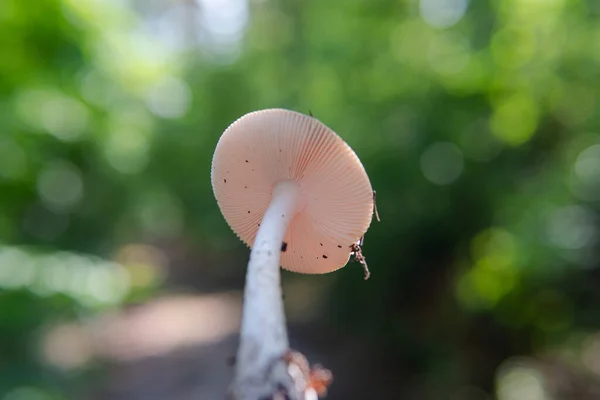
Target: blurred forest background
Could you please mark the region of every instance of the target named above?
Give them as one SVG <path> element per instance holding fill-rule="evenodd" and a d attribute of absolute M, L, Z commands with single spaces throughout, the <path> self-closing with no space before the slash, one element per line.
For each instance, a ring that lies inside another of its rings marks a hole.
<path fill-rule="evenodd" d="M 52 400 L 221 399 L 233 371 L 227 360 L 235 353 L 248 249 L 234 236 L 218 210 L 210 184 L 210 161 L 218 138 L 230 123 L 247 112 L 277 106 L 313 114 L 343 137 L 360 156 L 376 190 L 381 223 L 373 222 L 363 248 L 373 275 L 366 283 L 359 263 L 325 276 L 282 274 L 292 345 L 335 372 L 329 399 L 554 400 L 600 399 L 600 2 L 596 0 L 304 0 L 0 0 L 0 400 Z"/>

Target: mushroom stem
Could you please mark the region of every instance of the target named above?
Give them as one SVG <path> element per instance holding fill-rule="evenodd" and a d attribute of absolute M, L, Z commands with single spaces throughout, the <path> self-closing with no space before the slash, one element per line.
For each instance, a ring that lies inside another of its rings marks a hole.
<path fill-rule="evenodd" d="M 301 190 L 295 182 L 284 181 L 277 184 L 273 191 L 271 203 L 265 213 L 257 233 L 251 252 L 246 277 L 242 321 L 236 368 L 232 391 L 234 398 L 238 400 L 268 398 L 283 389 L 294 399 L 298 396 L 293 393 L 297 390 L 291 377 L 288 373 L 283 357 L 289 347 L 280 281 L 280 261 L 282 242 L 290 222 L 296 213 Z"/>

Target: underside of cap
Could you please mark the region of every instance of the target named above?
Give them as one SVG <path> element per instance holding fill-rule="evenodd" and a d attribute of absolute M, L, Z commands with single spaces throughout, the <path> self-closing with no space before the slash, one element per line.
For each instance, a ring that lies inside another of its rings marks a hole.
<path fill-rule="evenodd" d="M 352 149 L 334 132 L 315 118 L 292 111 L 280 109 L 267 109 L 246 114 L 228 127 L 220 138 L 213 157 L 211 175 L 213 190 L 222 213 L 232 229 L 247 246 L 252 246 L 260 223 L 269 204 L 274 186 L 279 182 L 287 180 L 297 182 L 301 190 L 300 209 L 291 222 L 284 239 L 285 244 L 281 256 L 281 266 L 286 269 L 302 273 L 327 273 L 343 267 L 348 261 L 351 253 L 350 246 L 362 237 L 371 223 L 373 210 L 373 191 L 364 167 Z"/>

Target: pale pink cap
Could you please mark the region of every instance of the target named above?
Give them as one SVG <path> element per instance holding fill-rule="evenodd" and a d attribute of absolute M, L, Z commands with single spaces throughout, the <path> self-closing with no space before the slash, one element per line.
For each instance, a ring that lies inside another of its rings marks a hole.
<path fill-rule="evenodd" d="M 314 274 L 331 272 L 345 266 L 351 254 L 350 246 L 363 236 L 371 223 L 373 212 L 373 191 L 364 167 L 352 149 L 334 132 L 316 119 L 297 112 L 280 109 L 267 109 L 246 114 L 228 127 L 220 138 L 213 157 L 211 175 L 213 190 L 222 214 L 232 229 L 244 243 L 251 247 L 265 212 L 270 203 L 273 189 L 278 182 L 289 180 L 297 182 L 301 190 L 298 213 L 291 221 L 284 238 L 288 248 L 281 253 L 281 267 L 291 271 Z"/>

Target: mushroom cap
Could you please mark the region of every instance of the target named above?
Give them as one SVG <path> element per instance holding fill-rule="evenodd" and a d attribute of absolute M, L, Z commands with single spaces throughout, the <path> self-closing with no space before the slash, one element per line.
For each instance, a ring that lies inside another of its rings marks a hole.
<path fill-rule="evenodd" d="M 214 193 L 223 216 L 236 235 L 248 246 L 252 247 L 260 224 L 271 201 L 273 189 L 277 183 L 287 180 L 296 182 L 300 188 L 300 197 L 298 211 L 291 221 L 284 238 L 281 255 L 281 267 L 294 272 L 315 274 L 332 272 L 346 265 L 351 254 L 350 246 L 364 235 L 371 223 L 374 203 L 372 187 L 364 167 L 355 153 L 336 133 L 315 118 L 297 112 L 281 109 L 266 109 L 246 114 L 231 124 L 223 133 L 216 147 L 212 162 L 211 179 Z"/>

